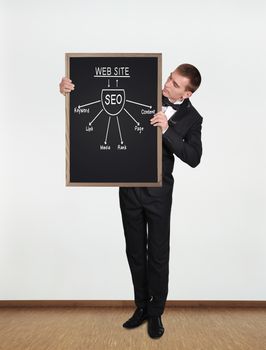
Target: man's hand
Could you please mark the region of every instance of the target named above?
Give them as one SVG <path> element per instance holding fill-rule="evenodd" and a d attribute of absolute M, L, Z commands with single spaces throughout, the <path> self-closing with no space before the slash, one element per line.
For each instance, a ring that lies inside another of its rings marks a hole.
<path fill-rule="evenodd" d="M 60 94 L 61 92 L 65 97 L 66 95 L 66 93 L 68 93 L 72 91 L 73 90 L 74 90 L 75 85 L 71 82 L 73 81 L 65 77 L 63 78 L 62 79 L 59 85 Z"/>
<path fill-rule="evenodd" d="M 167 130 L 169 125 L 168 126 L 168 121 L 166 116 L 162 111 L 155 114 L 151 120 L 150 118 L 150 123 L 155 126 L 160 126 L 163 132 Z"/>

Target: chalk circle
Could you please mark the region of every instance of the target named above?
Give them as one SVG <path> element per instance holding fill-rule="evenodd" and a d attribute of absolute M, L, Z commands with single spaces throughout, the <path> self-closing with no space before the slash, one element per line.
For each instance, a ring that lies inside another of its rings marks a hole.
<path fill-rule="evenodd" d="M 102 89 L 101 94 L 101 100 L 102 106 L 105 112 L 110 116 L 115 116 L 119 114 L 123 109 L 125 104 L 125 90 L 123 89 Z"/>

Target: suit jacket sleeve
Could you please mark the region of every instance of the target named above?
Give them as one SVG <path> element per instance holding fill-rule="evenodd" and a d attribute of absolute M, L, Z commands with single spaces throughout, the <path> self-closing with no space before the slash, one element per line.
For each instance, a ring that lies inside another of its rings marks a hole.
<path fill-rule="evenodd" d="M 183 161 L 192 167 L 196 167 L 200 162 L 201 157 L 202 153 L 201 130 L 202 126 L 202 116 L 194 122 L 184 137 L 180 135 L 174 126 L 169 123 L 169 127 L 163 135 L 163 141 L 171 152 L 181 159 Z"/>

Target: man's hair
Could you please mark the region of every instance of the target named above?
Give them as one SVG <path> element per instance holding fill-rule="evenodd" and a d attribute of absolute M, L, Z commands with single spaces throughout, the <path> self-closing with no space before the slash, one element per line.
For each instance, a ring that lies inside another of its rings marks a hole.
<path fill-rule="evenodd" d="M 189 83 L 186 88 L 187 91 L 191 91 L 193 93 L 197 90 L 200 85 L 201 81 L 201 76 L 199 70 L 194 66 L 190 64 L 185 63 L 178 66 L 176 69 L 182 76 L 187 78 L 189 79 Z"/>

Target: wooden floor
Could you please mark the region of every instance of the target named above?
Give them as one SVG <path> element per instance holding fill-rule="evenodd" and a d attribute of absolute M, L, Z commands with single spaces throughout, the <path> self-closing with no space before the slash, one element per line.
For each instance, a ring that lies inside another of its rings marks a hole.
<path fill-rule="evenodd" d="M 266 350 L 266 309 L 261 308 L 166 308 L 162 318 L 165 329 L 164 335 L 158 339 L 151 339 L 147 333 L 147 322 L 135 329 L 129 330 L 122 327 L 123 323 L 133 314 L 134 308 L 91 307 L 69 308 L 0 308 L 0 350 L 62 350 L 85 350 L 89 349 L 96 350 L 107 350 L 111 349 L 128 350 L 134 349 L 139 350 L 167 349 L 174 350 Z"/>

